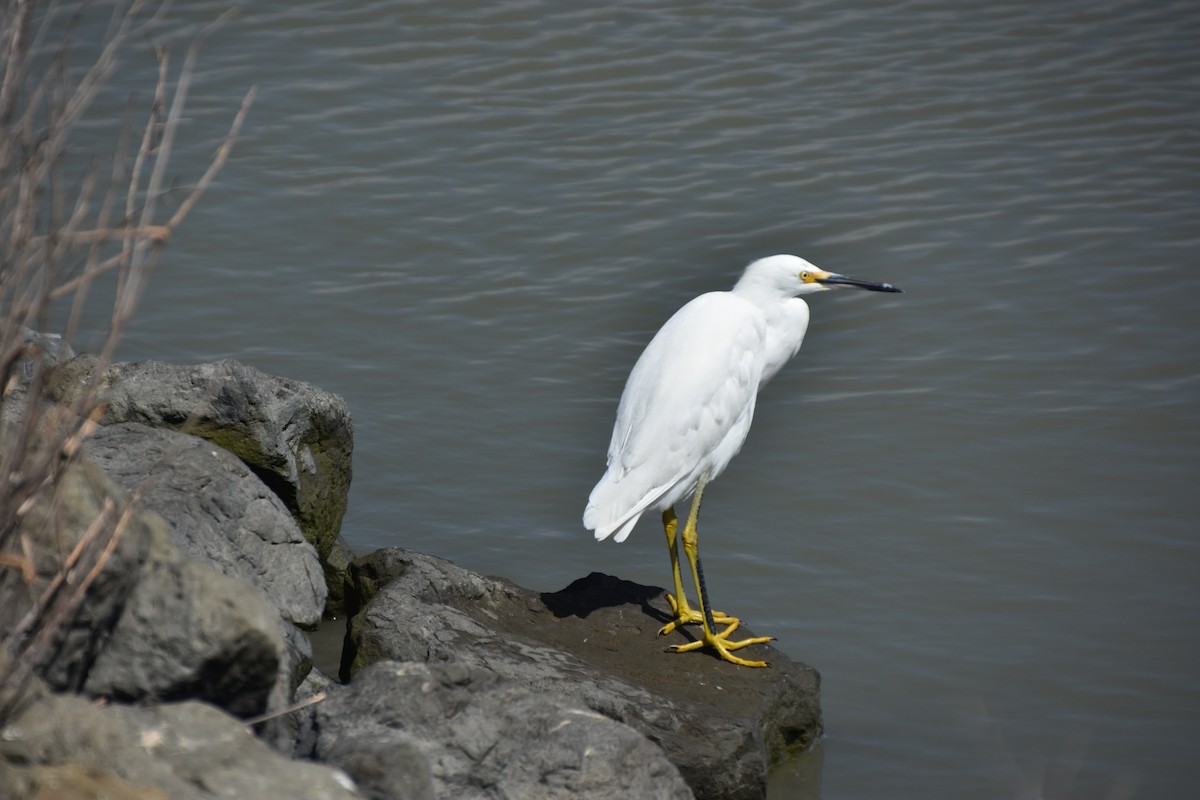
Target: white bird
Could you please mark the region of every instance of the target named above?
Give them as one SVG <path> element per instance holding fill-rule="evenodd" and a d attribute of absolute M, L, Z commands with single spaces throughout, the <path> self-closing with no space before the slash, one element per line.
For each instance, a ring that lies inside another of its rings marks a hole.
<path fill-rule="evenodd" d="M 901 292 L 890 284 L 859 280 L 822 270 L 795 255 L 774 255 L 749 264 L 732 291 L 705 293 L 686 304 L 663 325 L 636 362 L 622 394 L 607 457 L 607 471 L 592 491 L 582 519 L 586 528 L 594 530 L 596 539 L 625 540 L 645 511 L 661 512 L 672 566 L 674 595 L 666 595 L 676 617 L 658 632 L 664 636 L 684 624 L 702 624 L 702 639 L 668 648 L 677 653 L 711 646 L 723 659 L 742 666 L 764 667 L 767 663 L 739 658 L 729 651 L 769 641 L 773 637 L 754 637 L 732 642 L 727 638 L 740 625 L 739 619 L 711 610 L 698 554 L 696 522 L 705 485 L 719 476 L 742 447 L 750 428 L 759 390 L 798 352 L 809 324 L 809 308 L 799 296 L 833 288 L 851 287 L 884 292 Z M 691 495 L 693 500 L 681 537 L 699 599 L 699 611 L 691 609 L 684 594 L 676 541 L 678 523 L 673 506 Z M 716 622 L 728 625 L 717 633 Z"/>

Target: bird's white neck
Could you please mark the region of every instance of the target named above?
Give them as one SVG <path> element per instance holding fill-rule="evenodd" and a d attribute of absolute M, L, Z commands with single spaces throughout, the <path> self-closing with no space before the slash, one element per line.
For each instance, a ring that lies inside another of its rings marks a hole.
<path fill-rule="evenodd" d="M 764 386 L 789 361 L 796 355 L 803 341 L 809 322 L 809 308 L 803 299 L 795 297 L 781 302 L 777 300 L 762 309 L 767 317 L 767 338 L 764 346 L 765 358 L 759 386 Z"/>

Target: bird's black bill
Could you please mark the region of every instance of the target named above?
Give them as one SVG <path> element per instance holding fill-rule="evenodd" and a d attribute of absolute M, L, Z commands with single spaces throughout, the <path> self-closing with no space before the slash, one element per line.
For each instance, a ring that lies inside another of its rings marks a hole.
<path fill-rule="evenodd" d="M 845 286 L 858 288 L 866 290 L 884 292 L 900 293 L 904 291 L 888 283 L 874 282 L 852 278 L 840 275 L 831 275 L 827 278 L 817 278 L 816 282 L 829 286 Z"/>

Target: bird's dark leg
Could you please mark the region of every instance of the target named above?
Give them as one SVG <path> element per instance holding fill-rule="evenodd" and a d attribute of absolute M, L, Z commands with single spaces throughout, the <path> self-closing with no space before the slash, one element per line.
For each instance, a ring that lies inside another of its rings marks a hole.
<path fill-rule="evenodd" d="M 753 644 L 759 644 L 771 641 L 772 637 L 753 637 L 737 641 L 728 641 L 727 637 L 741 625 L 738 619 L 722 615 L 729 624 L 727 628 L 719 634 L 715 632 L 715 616 L 711 611 L 698 554 L 698 543 L 697 520 L 703 492 L 708 476 L 707 471 L 699 478 L 688 519 L 682 534 L 683 548 L 689 562 L 700 602 L 700 621 L 703 626 L 703 637 L 697 641 L 682 645 L 675 645 L 669 648 L 672 652 L 686 652 L 707 646 L 715 649 L 720 657 L 732 663 L 749 667 L 764 667 L 768 665 L 763 661 L 751 661 L 737 657 L 730 652 Z"/>
<path fill-rule="evenodd" d="M 676 618 L 659 630 L 659 635 L 667 635 L 680 626 L 686 624 L 700 624 L 703 620 L 702 614 L 690 607 L 683 589 L 680 565 L 677 548 L 677 539 L 678 521 L 673 507 L 664 511 L 662 517 L 671 561 L 674 595 L 667 593 L 667 599 Z M 713 623 L 728 624 L 735 620 L 720 612 L 712 612 L 712 619 L 708 620 L 711 627 Z"/>
<path fill-rule="evenodd" d="M 694 559 L 694 574 L 698 589 L 703 615 L 703 620 L 706 626 L 710 630 L 715 630 L 715 623 L 708 599 L 707 590 L 701 563 L 697 548 L 697 553 Z"/>

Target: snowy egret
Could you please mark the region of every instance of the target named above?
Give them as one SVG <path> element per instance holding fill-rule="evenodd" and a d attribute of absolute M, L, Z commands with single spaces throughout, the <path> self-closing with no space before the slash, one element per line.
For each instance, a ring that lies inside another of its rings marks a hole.
<path fill-rule="evenodd" d="M 799 256 L 777 255 L 751 262 L 732 290 L 706 293 L 687 303 L 664 324 L 638 359 L 624 387 L 607 456 L 608 469 L 592 491 L 582 520 L 598 540 L 624 541 L 645 511 L 661 511 L 673 574 L 674 595 L 666 595 L 676 617 L 658 632 L 662 636 L 685 624 L 702 624 L 702 638 L 668 648 L 677 653 L 709 646 L 727 661 L 747 667 L 765 667 L 766 662 L 741 659 L 730 651 L 769 641 L 773 637 L 752 637 L 733 642 L 728 638 L 740 624 L 737 618 L 711 610 L 698 553 L 697 521 L 704 487 L 721 474 L 741 448 L 750 428 L 758 392 L 799 350 L 809 323 L 809 308 L 799 296 L 846 286 L 881 292 L 901 292 L 890 284 L 860 280 L 821 270 Z M 680 536 L 699 598 L 699 611 L 691 608 L 684 593 L 677 544 L 678 521 L 673 506 L 691 494 L 690 512 Z M 728 627 L 717 633 L 717 622 Z"/>

